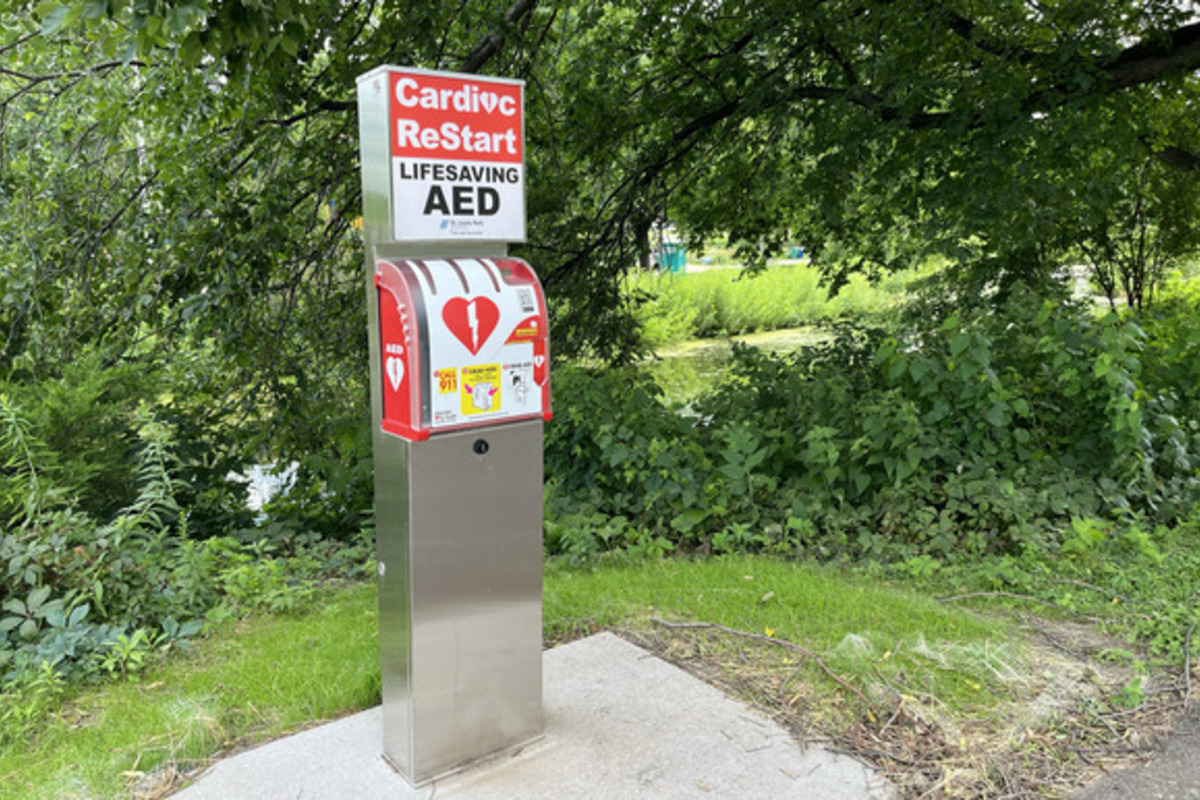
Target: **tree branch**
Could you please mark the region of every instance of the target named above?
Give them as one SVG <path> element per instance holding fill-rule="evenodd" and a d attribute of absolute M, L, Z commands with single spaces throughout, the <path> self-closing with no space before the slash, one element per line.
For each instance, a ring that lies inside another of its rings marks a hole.
<path fill-rule="evenodd" d="M 1193 23 L 1152 39 L 1144 40 L 1124 50 L 1101 69 L 1107 74 L 1111 90 L 1120 90 L 1150 82 L 1175 73 L 1195 71 L 1200 68 L 1200 23 Z"/>
<path fill-rule="evenodd" d="M 487 34 L 484 38 L 466 58 L 460 71 L 466 73 L 477 73 L 500 48 L 505 40 L 505 34 L 498 30 L 494 30 Z M 517 0 L 505 15 L 504 19 L 505 23 L 511 25 L 516 23 L 529 13 L 536 6 L 537 0 Z"/>
<path fill-rule="evenodd" d="M 291 116 L 284 118 L 260 120 L 258 124 L 285 127 L 307 119 L 326 111 L 342 112 L 356 109 L 356 103 L 351 101 L 333 100 L 325 100 Z"/>
<path fill-rule="evenodd" d="M 1176 146 L 1168 146 L 1151 150 L 1153 154 L 1162 162 L 1172 167 L 1189 171 L 1200 171 L 1200 154 L 1195 153 Z"/>

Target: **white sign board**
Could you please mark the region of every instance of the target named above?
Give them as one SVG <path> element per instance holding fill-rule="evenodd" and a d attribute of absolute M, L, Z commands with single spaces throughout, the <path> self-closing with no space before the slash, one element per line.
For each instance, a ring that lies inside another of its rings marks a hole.
<path fill-rule="evenodd" d="M 517 242 L 525 240 L 523 129 L 523 82 L 417 70 L 389 70 L 389 126 L 394 234 L 395 241 L 417 241 L 473 239 Z"/>

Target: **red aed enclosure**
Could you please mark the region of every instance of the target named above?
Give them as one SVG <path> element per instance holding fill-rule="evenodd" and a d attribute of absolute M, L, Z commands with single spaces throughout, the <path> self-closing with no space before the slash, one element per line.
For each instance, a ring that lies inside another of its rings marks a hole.
<path fill-rule="evenodd" d="M 529 419 L 547 420 L 551 417 L 548 372 L 548 324 L 545 300 L 538 277 L 526 262 L 511 258 L 392 259 L 376 261 L 375 282 L 378 294 L 382 405 L 381 428 L 387 433 L 417 442 L 435 433 Z"/>

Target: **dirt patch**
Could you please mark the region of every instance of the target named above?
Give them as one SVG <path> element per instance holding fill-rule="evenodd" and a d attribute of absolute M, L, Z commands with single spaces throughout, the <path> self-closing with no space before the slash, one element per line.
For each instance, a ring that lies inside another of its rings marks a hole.
<path fill-rule="evenodd" d="M 1148 674 L 1142 660 L 1127 643 L 1104 636 L 1092 626 L 1028 616 L 1019 619 L 1021 642 L 1015 642 L 1011 674 L 1004 675 L 1004 692 L 984 708 L 968 710 L 949 708 L 933 695 L 892 681 L 874 685 L 860 677 L 841 676 L 848 688 L 826 678 L 819 654 L 798 651 L 759 634 L 721 629 L 673 628 L 655 624 L 618 631 L 622 636 L 768 714 L 803 741 L 814 741 L 862 759 L 888 776 L 906 798 L 1062 798 L 1111 770 L 1143 761 L 1160 751 L 1184 700 L 1183 675 L 1162 672 Z"/>

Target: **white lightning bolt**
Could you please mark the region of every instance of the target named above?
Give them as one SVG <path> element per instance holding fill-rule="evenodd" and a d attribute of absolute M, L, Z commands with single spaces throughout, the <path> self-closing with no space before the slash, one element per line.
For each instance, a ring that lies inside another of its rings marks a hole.
<path fill-rule="evenodd" d="M 476 305 L 475 301 L 471 301 L 467 306 L 468 324 L 472 332 L 472 340 L 473 344 L 472 349 L 477 350 L 479 346 L 478 342 L 479 326 L 476 309 Z"/>

